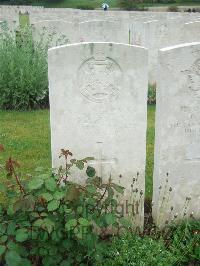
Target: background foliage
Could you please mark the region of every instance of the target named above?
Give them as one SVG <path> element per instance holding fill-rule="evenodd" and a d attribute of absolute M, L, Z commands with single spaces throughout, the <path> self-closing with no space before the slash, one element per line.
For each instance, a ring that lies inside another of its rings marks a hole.
<path fill-rule="evenodd" d="M 1 71 L 0 76 L 0 109 L 6 109 L 25 110 L 30 109 L 43 108 L 48 106 L 48 87 L 47 64 L 47 54 L 48 44 L 42 39 L 37 42 L 33 42 L 31 29 L 27 28 L 21 29 L 16 35 L 5 28 L 0 35 L 0 67 Z"/>

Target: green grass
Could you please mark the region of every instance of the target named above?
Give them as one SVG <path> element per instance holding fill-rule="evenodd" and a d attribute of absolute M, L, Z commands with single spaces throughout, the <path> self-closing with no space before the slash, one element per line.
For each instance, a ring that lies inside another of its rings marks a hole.
<path fill-rule="evenodd" d="M 50 7 L 65 8 L 76 8 L 81 6 L 85 6 L 93 8 L 101 8 L 102 4 L 105 1 L 99 0 L 66 0 L 52 1 L 47 3 L 47 1 L 42 1 L 42 0 L 40 1 L 36 1 L 35 5 L 36 4 L 37 6 L 38 4 L 42 5 L 46 7 Z M 107 0 L 106 2 L 109 4 L 110 8 L 118 7 L 118 0 Z"/>
<path fill-rule="evenodd" d="M 102 0 L 65 0 L 51 1 L 37 0 L 34 5 L 41 5 L 46 7 L 69 8 L 76 8 L 81 6 L 85 6 L 93 8 L 101 8 L 101 6 L 104 1 Z M 144 6 L 148 7 L 149 6 L 166 6 L 177 5 L 188 6 L 193 5 L 195 6 L 200 5 L 200 2 L 196 1 L 188 0 L 182 1 L 184 0 L 177 0 L 175 4 L 171 4 L 169 3 L 165 4 L 159 3 L 153 3 L 149 0 L 149 3 L 144 3 Z M 119 8 L 119 1 L 117 0 L 108 0 L 104 2 L 106 2 L 109 4 L 110 8 Z"/>
<path fill-rule="evenodd" d="M 146 192 L 145 193 L 147 198 L 149 198 L 152 196 L 153 182 L 153 172 L 154 154 L 154 145 L 155 127 L 155 105 L 148 105 L 148 118 L 147 137 L 146 156 L 147 156 L 146 161 L 146 183 L 146 189 L 145 187 Z"/>
<path fill-rule="evenodd" d="M 4 159 L 10 156 L 16 159 L 20 162 L 23 173 L 31 173 L 36 167 L 40 166 L 44 166 L 51 167 L 50 135 L 49 111 L 47 110 L 43 110 L 39 111 L 22 112 L 10 111 L 0 111 L 0 143 L 3 144 L 6 150 L 5 152 L 0 154 L 0 159 Z"/>
<path fill-rule="evenodd" d="M 39 111 L 22 112 L 10 111 L 0 111 L 0 143 L 4 145 L 6 150 L 5 152 L 0 154 L 0 163 L 9 156 L 11 156 L 19 161 L 21 165 L 22 173 L 33 173 L 34 169 L 40 166 L 46 166 L 48 169 L 51 165 L 50 137 L 49 110 L 41 110 Z M 155 106 L 148 106 L 148 119 L 147 142 L 147 157 L 146 180 L 146 197 L 151 197 L 152 193 L 152 184 L 153 162 L 154 133 L 154 120 Z"/>

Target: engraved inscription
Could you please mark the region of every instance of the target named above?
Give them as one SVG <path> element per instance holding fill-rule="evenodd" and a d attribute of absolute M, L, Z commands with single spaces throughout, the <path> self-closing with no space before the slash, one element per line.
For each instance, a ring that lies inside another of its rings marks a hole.
<path fill-rule="evenodd" d="M 98 102 L 111 101 L 117 97 L 120 89 L 120 84 L 122 77 L 122 72 L 118 64 L 114 60 L 110 58 L 106 58 L 98 53 L 98 57 L 93 57 L 85 61 L 80 67 L 78 71 L 78 85 L 80 89 L 81 94 L 90 101 L 94 102 Z"/>

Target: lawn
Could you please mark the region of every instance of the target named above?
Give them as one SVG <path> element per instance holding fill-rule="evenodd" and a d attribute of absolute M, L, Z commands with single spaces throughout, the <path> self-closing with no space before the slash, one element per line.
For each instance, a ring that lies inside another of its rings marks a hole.
<path fill-rule="evenodd" d="M 49 168 L 51 164 L 50 137 L 49 110 L 41 110 L 39 111 L 22 112 L 10 111 L 0 111 L 0 143 L 4 145 L 6 150 L 5 152 L 0 154 L 0 163 L 9 156 L 11 156 L 19 161 L 21 166 L 21 170 L 23 174 L 29 173 L 33 173 L 34 169 L 40 166 L 45 166 Z M 153 162 L 154 133 L 154 120 L 155 106 L 148 106 L 148 119 L 147 142 L 147 156 L 146 179 L 146 197 L 151 197 L 152 193 L 152 184 Z"/>
<path fill-rule="evenodd" d="M 54 1 L 55 0 L 48 1 L 42 0 L 38 0 L 36 1 L 35 1 L 34 5 L 41 5 L 47 7 L 67 8 L 78 8 L 82 7 L 93 8 L 101 8 L 103 2 L 104 2 L 108 3 L 110 8 L 120 8 L 119 4 L 119 0 L 109 0 L 105 1 L 101 0 L 62 0 Z M 158 2 L 156 3 L 152 1 L 148 0 L 150 1 L 144 1 L 144 6 L 168 6 L 173 5 L 188 6 L 192 5 L 195 6 L 200 5 L 200 2 L 197 0 L 178 0 L 174 3 L 162 3 Z"/>
<path fill-rule="evenodd" d="M 75 8 L 83 6 L 93 8 L 101 8 L 104 1 L 100 0 L 67 0 L 51 1 L 44 1 L 40 0 L 42 1 L 36 1 L 35 4 L 36 5 L 40 4 L 46 7 L 55 7 L 64 8 L 62 7 L 71 8 Z M 118 7 L 118 0 L 107 0 L 106 3 L 108 3 L 111 8 L 116 7 Z"/>

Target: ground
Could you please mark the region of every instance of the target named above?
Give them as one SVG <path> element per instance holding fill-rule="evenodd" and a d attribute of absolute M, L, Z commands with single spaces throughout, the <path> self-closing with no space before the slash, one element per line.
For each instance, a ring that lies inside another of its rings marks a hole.
<path fill-rule="evenodd" d="M 10 155 L 19 161 L 21 165 L 21 171 L 25 174 L 29 173 L 33 173 L 35 168 L 41 166 L 49 168 L 51 164 L 50 137 L 50 131 L 49 110 L 41 110 L 39 111 L 22 112 L 8 111 L 0 111 L 0 143 L 4 144 L 6 150 L 5 153 L 1 154 L 0 163 L 2 162 L 2 155 L 5 160 Z M 148 106 L 148 119 L 147 142 L 147 157 L 146 180 L 146 197 L 151 197 L 152 193 L 152 184 L 153 162 L 154 133 L 154 120 L 155 106 Z"/>

